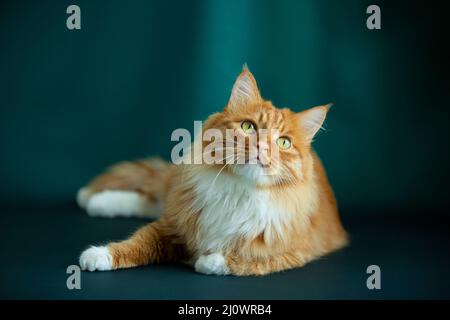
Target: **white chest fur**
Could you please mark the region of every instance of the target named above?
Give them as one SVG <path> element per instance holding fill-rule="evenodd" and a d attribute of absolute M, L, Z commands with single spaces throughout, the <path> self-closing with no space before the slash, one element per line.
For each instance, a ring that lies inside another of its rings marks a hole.
<path fill-rule="evenodd" d="M 266 241 L 270 242 L 275 232 L 282 236 L 284 228 L 289 222 L 291 215 L 275 203 L 268 191 L 257 189 L 241 182 L 235 178 L 224 174 L 215 179 L 216 173 L 204 173 L 195 179 L 196 199 L 194 206 L 200 211 L 199 224 L 199 232 L 197 240 L 199 255 L 208 252 L 219 252 L 224 251 L 232 245 L 236 239 L 243 237 L 249 239 L 254 239 L 263 232 Z"/>

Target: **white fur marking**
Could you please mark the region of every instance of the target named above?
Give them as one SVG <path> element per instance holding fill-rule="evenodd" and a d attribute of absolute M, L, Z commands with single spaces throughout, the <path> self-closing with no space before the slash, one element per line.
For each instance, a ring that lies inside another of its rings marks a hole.
<path fill-rule="evenodd" d="M 85 209 L 91 195 L 91 193 L 89 189 L 87 188 L 82 188 L 78 190 L 76 198 L 78 204 L 81 208 Z"/>
<path fill-rule="evenodd" d="M 230 273 L 224 258 L 222 254 L 218 253 L 207 255 L 203 255 L 199 257 L 195 264 L 195 270 L 200 273 L 208 274 L 208 275 L 212 274 L 217 275 L 226 275 Z"/>
<path fill-rule="evenodd" d="M 262 233 L 269 244 L 276 235 L 287 238 L 291 217 L 291 213 L 278 206 L 267 191 L 255 189 L 245 182 L 246 178 L 240 179 L 222 173 L 216 178 L 217 173 L 208 171 L 197 171 L 191 178 L 195 187 L 197 196 L 194 205 L 193 212 L 201 212 L 199 218 L 199 231 L 197 239 L 197 248 L 200 254 L 208 252 L 226 252 L 240 236 L 252 240 Z"/>
<path fill-rule="evenodd" d="M 107 190 L 92 195 L 87 204 L 86 209 L 89 215 L 100 217 L 109 217 L 109 218 L 121 216 L 122 217 L 157 217 L 161 210 L 160 206 L 151 204 L 140 194 L 133 191 Z"/>
<path fill-rule="evenodd" d="M 79 261 L 80 266 L 82 270 L 95 271 L 95 270 L 104 271 L 112 269 L 112 257 L 109 250 L 106 246 L 102 246 L 98 247 L 92 246 L 81 254 Z"/>

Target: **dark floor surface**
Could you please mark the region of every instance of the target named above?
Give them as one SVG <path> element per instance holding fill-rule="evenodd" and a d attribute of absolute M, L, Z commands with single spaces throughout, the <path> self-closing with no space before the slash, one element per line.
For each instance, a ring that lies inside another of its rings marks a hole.
<path fill-rule="evenodd" d="M 424 213 L 413 217 L 402 214 L 371 214 L 342 211 L 343 220 L 352 238 L 351 246 L 300 268 L 263 277 L 219 277 L 202 275 L 183 265 L 156 265 L 112 272 L 81 272 L 81 290 L 68 290 L 66 286 L 66 267 L 76 263 L 81 251 L 90 244 L 100 244 L 108 240 L 122 239 L 147 221 L 132 219 L 91 219 L 79 209 L 69 206 L 32 209 L 1 209 L 0 220 L 0 244 L 1 248 L 0 281 L 0 298 L 5 299 L 344 299 L 348 298 L 369 299 L 450 298 L 450 237 L 448 221 L 433 215 Z M 366 286 L 366 267 L 373 264 L 381 267 L 381 290 L 368 290 Z"/>

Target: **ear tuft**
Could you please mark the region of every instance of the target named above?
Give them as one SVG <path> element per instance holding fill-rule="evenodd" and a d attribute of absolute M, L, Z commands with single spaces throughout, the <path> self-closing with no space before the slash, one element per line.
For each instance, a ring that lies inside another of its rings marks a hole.
<path fill-rule="evenodd" d="M 299 113 L 297 115 L 300 125 L 304 131 L 306 138 L 310 143 L 318 131 L 322 128 L 323 123 L 330 108 L 331 108 L 332 104 L 329 104 L 315 107 Z"/>
<path fill-rule="evenodd" d="M 250 103 L 261 101 L 261 97 L 257 85 L 256 81 L 254 77 L 248 68 L 246 63 L 244 65 L 241 74 L 239 75 L 234 84 L 229 102 L 229 107 L 234 108 L 238 106 L 244 105 L 244 106 Z"/>

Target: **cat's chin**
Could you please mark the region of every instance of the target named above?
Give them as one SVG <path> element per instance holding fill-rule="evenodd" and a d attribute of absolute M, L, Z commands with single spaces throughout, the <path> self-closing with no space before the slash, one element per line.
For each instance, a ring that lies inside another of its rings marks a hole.
<path fill-rule="evenodd" d="M 241 165 L 234 165 L 233 171 L 238 177 L 247 182 L 256 186 L 264 186 L 266 187 L 272 185 L 274 180 L 273 177 L 273 173 L 270 168 L 266 168 L 258 164 L 243 164 Z"/>

